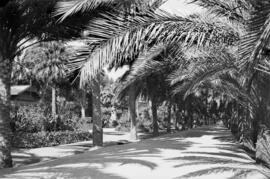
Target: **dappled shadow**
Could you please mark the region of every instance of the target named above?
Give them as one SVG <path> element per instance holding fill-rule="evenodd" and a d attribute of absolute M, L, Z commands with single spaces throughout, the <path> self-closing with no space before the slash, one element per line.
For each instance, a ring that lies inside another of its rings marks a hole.
<path fill-rule="evenodd" d="M 45 160 L 53 160 L 57 158 L 53 157 L 40 157 L 34 154 L 30 153 L 24 152 L 17 150 L 17 152 L 14 152 L 12 155 L 13 160 L 13 164 L 14 166 L 12 167 L 17 167 L 31 164 L 38 163 Z"/>
<path fill-rule="evenodd" d="M 137 166 L 144 168 L 144 170 L 153 171 L 158 167 L 158 163 L 157 163 L 151 159 L 156 158 L 163 159 L 164 155 L 163 156 L 162 151 L 171 150 L 184 150 L 189 147 L 191 147 L 194 143 L 188 141 L 184 142 L 182 141 L 182 137 L 178 137 L 178 135 L 174 134 L 172 135 L 168 135 L 146 140 L 140 142 L 123 145 L 112 146 L 89 152 L 84 153 L 76 156 L 65 157 L 57 160 L 40 164 L 33 166 L 24 167 L 15 169 L 9 171 L 4 174 L 0 175 L 0 177 L 13 178 L 29 178 L 33 177 L 34 178 L 40 175 L 47 176 L 51 176 L 47 178 L 63 177 L 64 178 L 96 178 L 100 179 L 105 178 L 116 178 L 120 179 L 125 177 L 121 176 L 121 172 L 119 175 L 109 171 L 112 170 L 117 171 L 117 168 L 127 168 L 131 169 Z M 108 168 L 108 171 L 105 169 Z M 14 174 L 7 174 L 12 173 Z"/>
<path fill-rule="evenodd" d="M 260 178 L 264 178 L 266 179 L 270 177 L 270 173 L 269 169 L 263 167 L 256 164 L 256 162 L 250 157 L 239 143 L 235 139 L 228 130 L 224 129 L 219 126 L 211 128 L 214 130 L 204 132 L 203 135 L 209 135 L 209 137 L 212 132 L 212 145 L 199 145 L 197 150 L 193 148 L 193 151 L 188 150 L 183 152 L 183 156 L 167 159 L 170 161 L 181 161 L 181 164 L 173 165 L 180 170 L 186 170 L 185 174 L 182 174 L 174 179 L 195 178 L 229 178 L 233 179 L 238 178 L 245 178 L 249 179 Z M 215 132 L 215 129 L 221 129 L 219 130 Z"/>
<path fill-rule="evenodd" d="M 230 179 L 260 179 L 256 177 L 258 177 L 267 179 L 266 176 L 265 176 L 258 171 L 254 171 L 253 169 L 249 169 L 241 168 L 242 169 L 231 167 L 213 167 L 210 169 L 205 169 L 189 173 L 189 174 L 178 177 L 174 179 L 179 179 L 192 178 L 190 179 L 197 178 L 201 178 L 205 176 L 211 176 L 216 175 L 216 177 L 223 178 L 222 173 L 226 173 L 227 177 L 225 178 Z"/>
<path fill-rule="evenodd" d="M 210 127 L 204 126 L 204 127 L 172 134 L 164 135 L 139 142 L 122 145 L 112 146 L 95 150 L 74 156 L 65 157 L 60 159 L 31 166 L 27 166 L 15 169 L 5 170 L 0 174 L 0 178 L 16 178 L 20 179 L 33 178 L 81 178 L 104 179 L 122 179 L 153 178 L 157 179 L 170 178 L 190 178 L 201 177 L 208 178 L 213 175 L 225 178 L 242 177 L 248 175 L 246 178 L 264 176 L 261 172 L 267 170 L 257 165 L 236 143 L 234 143 L 229 131 L 223 128 L 214 126 Z M 83 144 L 79 144 L 78 147 L 83 147 Z"/>

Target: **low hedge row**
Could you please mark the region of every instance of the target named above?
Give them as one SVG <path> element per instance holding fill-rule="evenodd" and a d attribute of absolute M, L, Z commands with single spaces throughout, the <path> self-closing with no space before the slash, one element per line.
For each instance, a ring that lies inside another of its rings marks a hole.
<path fill-rule="evenodd" d="M 75 143 L 78 142 L 90 140 L 92 139 L 92 134 L 88 132 L 67 131 L 61 131 L 59 132 L 48 132 L 28 133 L 16 133 L 13 135 L 12 146 L 16 148 L 32 148 L 47 147 L 65 144 Z"/>

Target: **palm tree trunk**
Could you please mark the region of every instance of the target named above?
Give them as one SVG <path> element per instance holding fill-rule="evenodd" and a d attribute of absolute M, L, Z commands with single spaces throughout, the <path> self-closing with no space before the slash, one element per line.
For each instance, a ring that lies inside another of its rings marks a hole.
<path fill-rule="evenodd" d="M 175 112 L 176 116 L 175 121 L 175 130 L 179 131 L 177 130 L 179 130 L 178 124 L 181 117 L 180 112 L 180 107 L 179 103 L 176 107 L 176 111 Z"/>
<path fill-rule="evenodd" d="M 2 55 L 0 53 L 0 168 L 5 168 L 12 167 L 11 146 L 11 137 L 12 135 L 10 125 L 10 91 L 11 71 L 11 62 L 8 60 L 4 60 Z"/>
<path fill-rule="evenodd" d="M 135 88 L 133 85 L 129 90 L 129 118 L 131 123 L 130 128 L 130 136 L 131 140 L 137 140 L 138 138 L 137 134 L 136 119 L 136 99 Z"/>
<path fill-rule="evenodd" d="M 56 99 L 56 89 L 54 85 L 52 88 L 52 105 L 51 103 L 52 111 L 52 115 L 54 123 L 54 131 L 58 130 L 56 129 L 57 127 L 57 120 L 56 116 L 57 114 Z"/>
<path fill-rule="evenodd" d="M 153 119 L 152 123 L 153 127 L 153 135 L 155 136 L 159 135 L 158 119 L 157 114 L 157 105 L 154 97 L 151 97 L 150 105 L 151 107 L 151 111 Z"/>
<path fill-rule="evenodd" d="M 172 106 L 170 101 L 167 109 L 168 118 L 167 116 L 167 132 L 170 133 L 171 131 L 171 110 Z"/>
<path fill-rule="evenodd" d="M 56 109 L 56 89 L 53 85 L 52 90 L 52 105 L 51 103 L 52 107 L 51 105 L 52 109 L 52 116 L 54 120 L 56 117 L 56 112 L 57 114 Z"/>
<path fill-rule="evenodd" d="M 84 119 L 85 119 L 86 115 L 85 114 L 85 107 L 83 106 L 81 106 L 81 118 Z"/>
<path fill-rule="evenodd" d="M 92 92 L 87 92 L 86 95 L 86 100 L 87 100 L 86 104 L 87 102 L 86 107 L 87 105 L 86 110 L 85 112 L 87 113 L 85 115 L 88 117 L 93 117 L 93 96 Z"/>
<path fill-rule="evenodd" d="M 96 146 L 103 146 L 103 132 L 101 115 L 101 111 L 100 94 L 100 75 L 97 75 L 96 79 L 94 81 L 93 79 L 92 96 L 93 116 L 93 145 Z"/>
<path fill-rule="evenodd" d="M 85 119 L 86 115 L 86 108 L 85 110 L 86 106 L 85 108 L 86 104 L 86 93 L 83 89 L 82 91 L 82 95 L 81 98 L 82 96 L 81 101 L 81 118 L 84 119 Z"/>

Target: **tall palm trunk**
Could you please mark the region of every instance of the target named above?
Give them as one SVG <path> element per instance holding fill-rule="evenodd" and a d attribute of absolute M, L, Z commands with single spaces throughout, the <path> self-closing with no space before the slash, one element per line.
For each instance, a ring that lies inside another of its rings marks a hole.
<path fill-rule="evenodd" d="M 11 71 L 11 62 L 8 60 L 4 60 L 3 56 L 0 53 L 0 168 L 5 168 L 12 167 L 11 146 L 11 137 L 12 135 L 10 125 L 10 91 Z"/>
<path fill-rule="evenodd" d="M 181 109 L 179 104 L 177 104 L 175 110 L 175 116 L 176 114 L 175 121 L 175 130 L 179 130 L 178 124 L 181 117 L 180 112 L 181 114 L 180 109 Z"/>
<path fill-rule="evenodd" d="M 81 118 L 84 119 L 85 119 L 86 115 L 86 93 L 83 89 L 82 91 L 81 102 Z"/>
<path fill-rule="evenodd" d="M 52 86 L 52 105 L 51 103 L 52 110 L 51 108 L 52 112 L 52 115 L 54 123 L 54 131 L 58 130 L 57 129 L 57 112 L 56 97 L 56 90 L 55 86 Z"/>
<path fill-rule="evenodd" d="M 171 102 L 169 102 L 167 110 L 168 117 L 167 118 L 167 132 L 170 133 L 171 131 L 171 109 L 172 107 Z"/>
<path fill-rule="evenodd" d="M 158 124 L 157 109 L 157 104 L 155 100 L 155 98 L 156 97 L 152 96 L 150 102 L 151 111 L 153 120 L 152 122 L 153 128 L 153 135 L 156 136 L 159 134 Z"/>
<path fill-rule="evenodd" d="M 131 123 L 130 128 L 130 136 L 131 140 L 137 140 L 138 138 L 137 134 L 136 119 L 136 101 L 135 86 L 131 86 L 129 90 L 129 119 Z"/>
<path fill-rule="evenodd" d="M 93 82 L 92 93 L 92 98 L 93 116 L 93 145 L 96 146 L 103 146 L 103 131 L 102 126 L 101 111 L 100 94 L 100 74 L 99 74 Z"/>
<path fill-rule="evenodd" d="M 55 119 L 57 114 L 56 109 L 57 111 L 56 106 L 56 89 L 54 85 L 52 88 L 52 101 L 51 105 L 52 109 L 51 108 L 52 112 L 52 116 L 55 121 Z"/>

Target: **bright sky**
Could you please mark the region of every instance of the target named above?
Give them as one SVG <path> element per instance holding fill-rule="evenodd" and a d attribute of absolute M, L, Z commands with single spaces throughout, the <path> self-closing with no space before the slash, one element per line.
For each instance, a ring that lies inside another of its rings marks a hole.
<path fill-rule="evenodd" d="M 169 0 L 160 8 L 170 13 L 175 14 L 180 16 L 184 16 L 199 12 L 199 11 L 203 10 L 198 6 L 193 4 L 189 4 L 190 1 L 186 0 Z"/>

